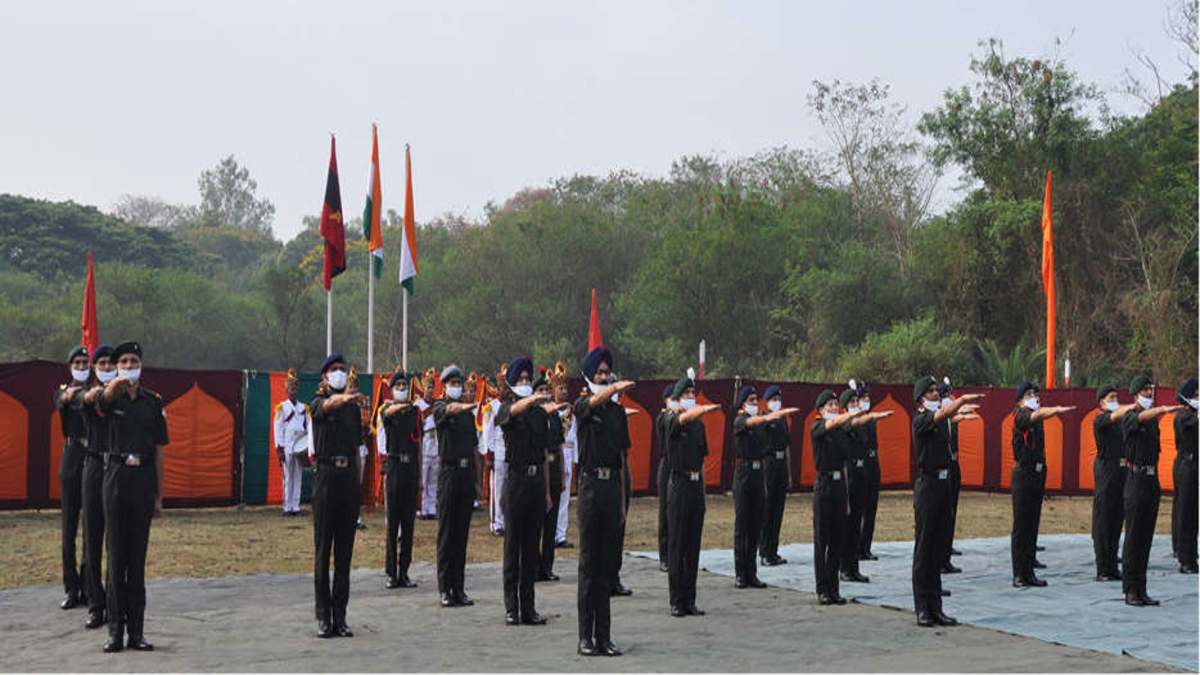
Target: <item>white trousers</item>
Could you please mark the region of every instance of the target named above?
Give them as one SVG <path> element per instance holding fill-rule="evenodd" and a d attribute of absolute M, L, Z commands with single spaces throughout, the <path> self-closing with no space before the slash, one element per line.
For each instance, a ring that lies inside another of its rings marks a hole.
<path fill-rule="evenodd" d="M 282 468 L 282 490 L 283 512 L 299 511 L 302 479 L 302 469 L 299 464 L 294 453 L 285 453 Z"/>
<path fill-rule="evenodd" d="M 565 470 L 565 477 L 563 490 L 561 495 L 556 528 L 556 543 L 566 541 L 569 519 L 568 513 L 573 473 L 573 464 L 566 461 Z"/>
<path fill-rule="evenodd" d="M 436 438 L 430 431 L 422 439 L 422 482 L 423 488 L 419 516 L 436 516 L 436 501 L 438 486 L 438 479 L 440 466 Z"/>
<path fill-rule="evenodd" d="M 489 501 L 491 521 L 491 531 L 495 532 L 504 529 L 504 520 L 501 503 L 504 480 L 507 470 L 507 464 L 505 460 L 498 459 L 494 460 L 494 469 L 490 478 Z"/>

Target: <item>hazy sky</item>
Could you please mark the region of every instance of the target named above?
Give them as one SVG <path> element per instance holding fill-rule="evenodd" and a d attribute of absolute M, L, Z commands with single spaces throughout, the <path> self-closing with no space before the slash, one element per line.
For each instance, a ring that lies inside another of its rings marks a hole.
<path fill-rule="evenodd" d="M 945 87 L 968 83 L 968 59 L 982 37 L 1001 37 L 1008 55 L 1045 56 L 1062 37 L 1061 53 L 1085 80 L 1112 89 L 1133 61 L 1131 46 L 1151 53 L 1171 80 L 1183 79 L 1176 46 L 1165 35 L 1166 0 L 1130 1 L 744 2 L 607 2 L 212 2 L 79 3 L 5 2 L 0 10 L 0 83 L 4 102 L 0 128 L 0 192 L 93 204 L 107 211 L 125 193 L 154 195 L 179 204 L 199 201 L 195 178 L 225 155 L 235 154 L 277 209 L 274 231 L 283 240 L 299 232 L 301 216 L 321 210 L 330 132 L 337 133 L 343 205 L 348 214 L 361 211 L 368 178 L 371 122 L 379 123 L 384 206 L 403 211 L 403 144 L 412 144 L 417 219 L 423 221 L 448 211 L 478 217 L 487 201 L 501 202 L 520 188 L 575 174 L 603 174 L 625 168 L 661 177 L 681 155 L 706 153 L 735 158 L 780 145 L 815 147 L 826 141 L 804 102 L 814 79 L 884 80 L 913 116 L 938 104 Z M 1132 113 L 1140 105 L 1120 94 L 1109 94 L 1113 108 Z"/>

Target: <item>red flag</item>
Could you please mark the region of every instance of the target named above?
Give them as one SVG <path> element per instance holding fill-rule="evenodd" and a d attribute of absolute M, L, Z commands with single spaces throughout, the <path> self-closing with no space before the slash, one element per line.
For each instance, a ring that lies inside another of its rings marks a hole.
<path fill-rule="evenodd" d="M 323 274 L 323 284 L 327 291 L 331 289 L 332 279 L 345 270 L 345 241 L 336 160 L 335 141 L 331 136 L 331 153 L 324 200 L 320 223 L 320 234 L 325 239 Z"/>
<path fill-rule="evenodd" d="M 596 303 L 596 294 L 595 289 L 592 289 L 591 294 L 592 295 L 591 304 L 589 330 L 589 341 L 588 352 L 591 352 L 595 348 L 603 345 Z"/>
<path fill-rule="evenodd" d="M 92 253 L 88 252 L 88 269 L 81 323 L 82 335 L 82 344 L 87 348 L 89 355 L 93 353 L 99 345 L 95 292 L 95 284 L 92 257 Z"/>
<path fill-rule="evenodd" d="M 1046 336 L 1045 389 L 1053 389 L 1055 385 L 1055 340 L 1056 306 L 1054 268 L 1051 188 L 1052 182 L 1052 172 L 1048 171 L 1045 192 L 1042 221 L 1042 278 L 1046 299 Z"/>

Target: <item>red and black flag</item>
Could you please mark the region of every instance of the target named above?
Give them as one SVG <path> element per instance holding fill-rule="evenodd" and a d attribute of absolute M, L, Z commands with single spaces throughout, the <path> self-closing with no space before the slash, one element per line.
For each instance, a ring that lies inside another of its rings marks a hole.
<path fill-rule="evenodd" d="M 345 237 L 336 160 L 335 139 L 331 138 L 331 153 L 324 200 L 320 223 L 320 233 L 325 242 L 324 249 L 323 284 L 327 291 L 331 289 L 332 278 L 345 271 Z"/>

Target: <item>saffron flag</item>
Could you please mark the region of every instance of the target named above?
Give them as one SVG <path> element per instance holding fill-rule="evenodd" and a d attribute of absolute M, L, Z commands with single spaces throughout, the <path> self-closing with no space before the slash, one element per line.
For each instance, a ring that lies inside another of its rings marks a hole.
<path fill-rule="evenodd" d="M 95 284 L 93 268 L 92 253 L 88 252 L 88 268 L 81 323 L 82 335 L 82 343 L 88 350 L 89 358 L 99 345 L 95 292 Z"/>
<path fill-rule="evenodd" d="M 411 160 L 411 149 L 406 145 L 406 185 L 405 208 L 401 241 L 399 279 L 402 286 L 409 294 L 413 294 L 414 279 L 418 272 L 416 235 Z"/>
<path fill-rule="evenodd" d="M 1053 389 L 1055 385 L 1055 338 L 1056 310 L 1054 267 L 1052 208 L 1051 190 L 1052 182 L 1052 172 L 1048 171 L 1045 192 L 1042 219 L 1042 278 L 1046 299 L 1046 336 L 1045 389 Z"/>
<path fill-rule="evenodd" d="M 345 238 L 336 161 L 335 140 L 331 136 L 331 153 L 324 200 L 320 223 L 320 233 L 324 241 L 323 285 L 327 291 L 331 290 L 332 279 L 345 270 Z"/>
<path fill-rule="evenodd" d="M 591 294 L 592 295 L 589 325 L 589 331 L 588 340 L 589 338 L 588 352 L 591 352 L 595 348 L 603 345 L 596 302 L 596 294 L 595 289 L 592 289 Z"/>
<path fill-rule="evenodd" d="M 381 278 L 383 265 L 383 249 L 384 245 L 381 230 L 381 220 L 382 204 L 379 163 L 377 129 L 373 124 L 373 140 L 371 156 L 371 170 L 363 218 L 364 239 L 368 241 L 373 262 L 372 266 L 376 278 Z"/>

